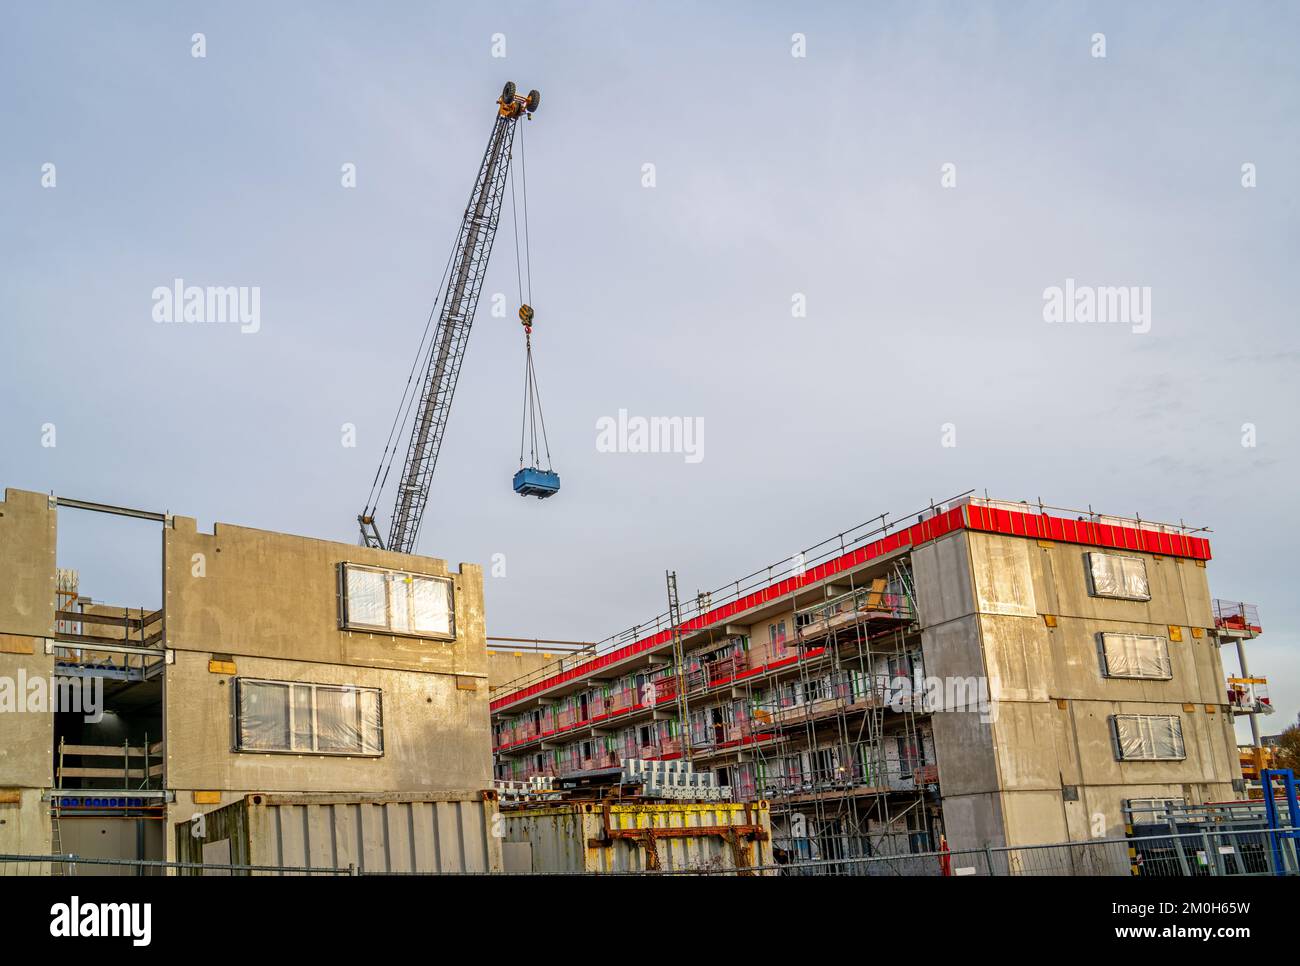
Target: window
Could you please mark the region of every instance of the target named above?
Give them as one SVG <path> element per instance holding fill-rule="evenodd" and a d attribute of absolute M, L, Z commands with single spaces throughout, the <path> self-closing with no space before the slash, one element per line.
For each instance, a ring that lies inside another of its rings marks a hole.
<path fill-rule="evenodd" d="M 1172 676 L 1167 640 L 1161 637 L 1116 633 L 1102 633 L 1104 674 L 1108 677 L 1121 678 L 1139 678 L 1169 680 Z"/>
<path fill-rule="evenodd" d="M 1180 718 L 1172 715 L 1116 715 L 1112 718 L 1119 760 L 1182 760 L 1186 757 Z"/>
<path fill-rule="evenodd" d="M 455 638 L 453 582 L 448 578 L 361 566 L 345 563 L 340 568 L 342 614 L 341 627 L 450 640 Z"/>
<path fill-rule="evenodd" d="M 774 623 L 769 625 L 769 638 L 772 654 L 778 656 L 784 654 L 785 650 L 786 634 L 786 624 L 784 620 Z"/>
<path fill-rule="evenodd" d="M 914 740 L 904 735 L 900 735 L 895 738 L 900 765 L 900 774 L 906 778 L 911 778 L 914 770 L 925 765 L 926 761 L 923 741 L 919 736 Z"/>
<path fill-rule="evenodd" d="M 247 752 L 273 752 L 369 756 L 383 755 L 381 692 L 377 689 L 346 686 L 269 681 L 238 678 L 235 683 L 236 721 L 236 750 Z"/>
<path fill-rule="evenodd" d="M 1093 596 L 1130 600 L 1147 601 L 1151 599 L 1144 560 L 1137 557 L 1093 552 L 1087 554 L 1091 579 L 1091 592 Z"/>

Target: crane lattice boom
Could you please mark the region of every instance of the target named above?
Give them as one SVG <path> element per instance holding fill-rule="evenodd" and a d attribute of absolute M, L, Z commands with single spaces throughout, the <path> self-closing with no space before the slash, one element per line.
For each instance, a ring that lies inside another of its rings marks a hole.
<path fill-rule="evenodd" d="M 468 339 L 498 224 L 509 175 L 516 120 L 536 110 L 541 97 L 535 90 L 526 96 L 516 94 L 515 84 L 508 83 L 498 101 L 499 108 L 470 199 L 463 216 L 429 350 L 420 385 L 419 400 L 398 483 L 386 549 L 408 553 L 415 548 Z M 359 518 L 364 544 L 384 548 L 371 506 Z"/>

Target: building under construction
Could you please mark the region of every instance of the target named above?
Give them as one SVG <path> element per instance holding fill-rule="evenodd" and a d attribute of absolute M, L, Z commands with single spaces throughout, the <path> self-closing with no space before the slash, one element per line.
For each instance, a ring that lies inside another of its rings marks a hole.
<path fill-rule="evenodd" d="M 785 862 L 1082 840 L 1123 835 L 1129 810 L 1151 800 L 1194 805 L 1230 799 L 1243 790 L 1232 718 L 1249 703 L 1226 684 L 1218 646 L 1241 635 L 1233 606 L 1211 600 L 1207 578 L 1208 538 L 1184 526 L 965 496 L 896 520 L 880 517 L 721 589 L 679 602 L 675 575 L 668 574 L 667 610 L 648 623 L 493 684 L 492 711 L 496 778 L 538 786 L 621 768 L 625 761 L 686 761 L 693 771 L 707 771 L 738 800 L 765 799 L 771 808 L 774 854 Z"/>
<path fill-rule="evenodd" d="M 0 511 L 0 691 L 20 699 L 0 715 L 0 852 L 27 855 L 68 854 L 101 859 L 162 860 L 175 856 L 172 826 L 257 794 L 322 793 L 361 799 L 383 793 L 418 800 L 434 836 L 439 812 L 428 802 L 481 799 L 491 782 L 481 568 L 468 563 L 451 570 L 443 560 L 223 524 L 203 533 L 191 517 L 111 506 L 9 489 Z M 104 513 L 158 527 L 160 607 L 142 608 L 95 601 L 57 554 L 57 528 L 65 513 Z M 52 700 L 28 701 L 38 682 L 42 694 L 99 695 L 90 707 Z"/>

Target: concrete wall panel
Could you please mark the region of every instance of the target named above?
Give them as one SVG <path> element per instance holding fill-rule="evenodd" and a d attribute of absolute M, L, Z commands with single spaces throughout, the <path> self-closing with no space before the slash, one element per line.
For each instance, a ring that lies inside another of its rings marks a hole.
<path fill-rule="evenodd" d="M 207 655 L 178 651 L 164 678 L 167 697 L 166 744 L 168 786 L 174 789 L 267 792 L 307 790 L 315 792 L 435 791 L 491 787 L 491 759 L 487 686 L 468 691 L 449 675 L 240 657 L 236 659 L 238 675 L 243 677 L 381 688 L 384 723 L 384 754 L 378 758 L 233 752 L 233 676 L 209 672 Z"/>

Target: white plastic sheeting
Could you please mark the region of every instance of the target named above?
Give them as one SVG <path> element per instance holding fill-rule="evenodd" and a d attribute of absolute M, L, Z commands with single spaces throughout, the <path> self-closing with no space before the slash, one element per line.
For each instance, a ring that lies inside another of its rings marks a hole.
<path fill-rule="evenodd" d="M 1144 601 L 1151 600 L 1144 559 L 1136 557 L 1115 554 L 1091 552 L 1088 556 L 1093 592 L 1097 596 Z"/>
<path fill-rule="evenodd" d="M 241 750 L 262 751 L 291 750 L 291 714 L 289 701 L 290 687 L 287 683 L 255 682 L 238 680 L 236 684 L 236 696 L 238 715 L 238 746 Z"/>
<path fill-rule="evenodd" d="M 345 564 L 343 582 L 345 627 L 412 635 L 455 638 L 453 583 L 448 578 Z"/>
<path fill-rule="evenodd" d="M 236 680 L 237 724 L 237 749 L 243 751 L 257 751 L 378 756 L 383 753 L 381 692 L 377 689 L 343 686 L 265 681 L 240 678 Z"/>
<path fill-rule="evenodd" d="M 1112 677 L 1158 679 L 1167 680 L 1173 678 L 1167 640 L 1163 637 L 1105 632 L 1102 637 L 1106 676 Z"/>
<path fill-rule="evenodd" d="M 413 580 L 410 597 L 411 601 L 412 629 L 417 633 L 428 633 L 446 635 L 453 634 L 454 620 L 452 605 L 452 585 L 450 581 L 416 576 Z"/>
<path fill-rule="evenodd" d="M 1122 760 L 1182 760 L 1186 757 L 1180 718 L 1172 715 L 1115 715 L 1113 719 L 1116 739 Z"/>
<path fill-rule="evenodd" d="M 388 628 L 387 580 L 384 572 L 348 567 L 346 571 L 346 598 L 348 623 L 379 628 Z"/>

